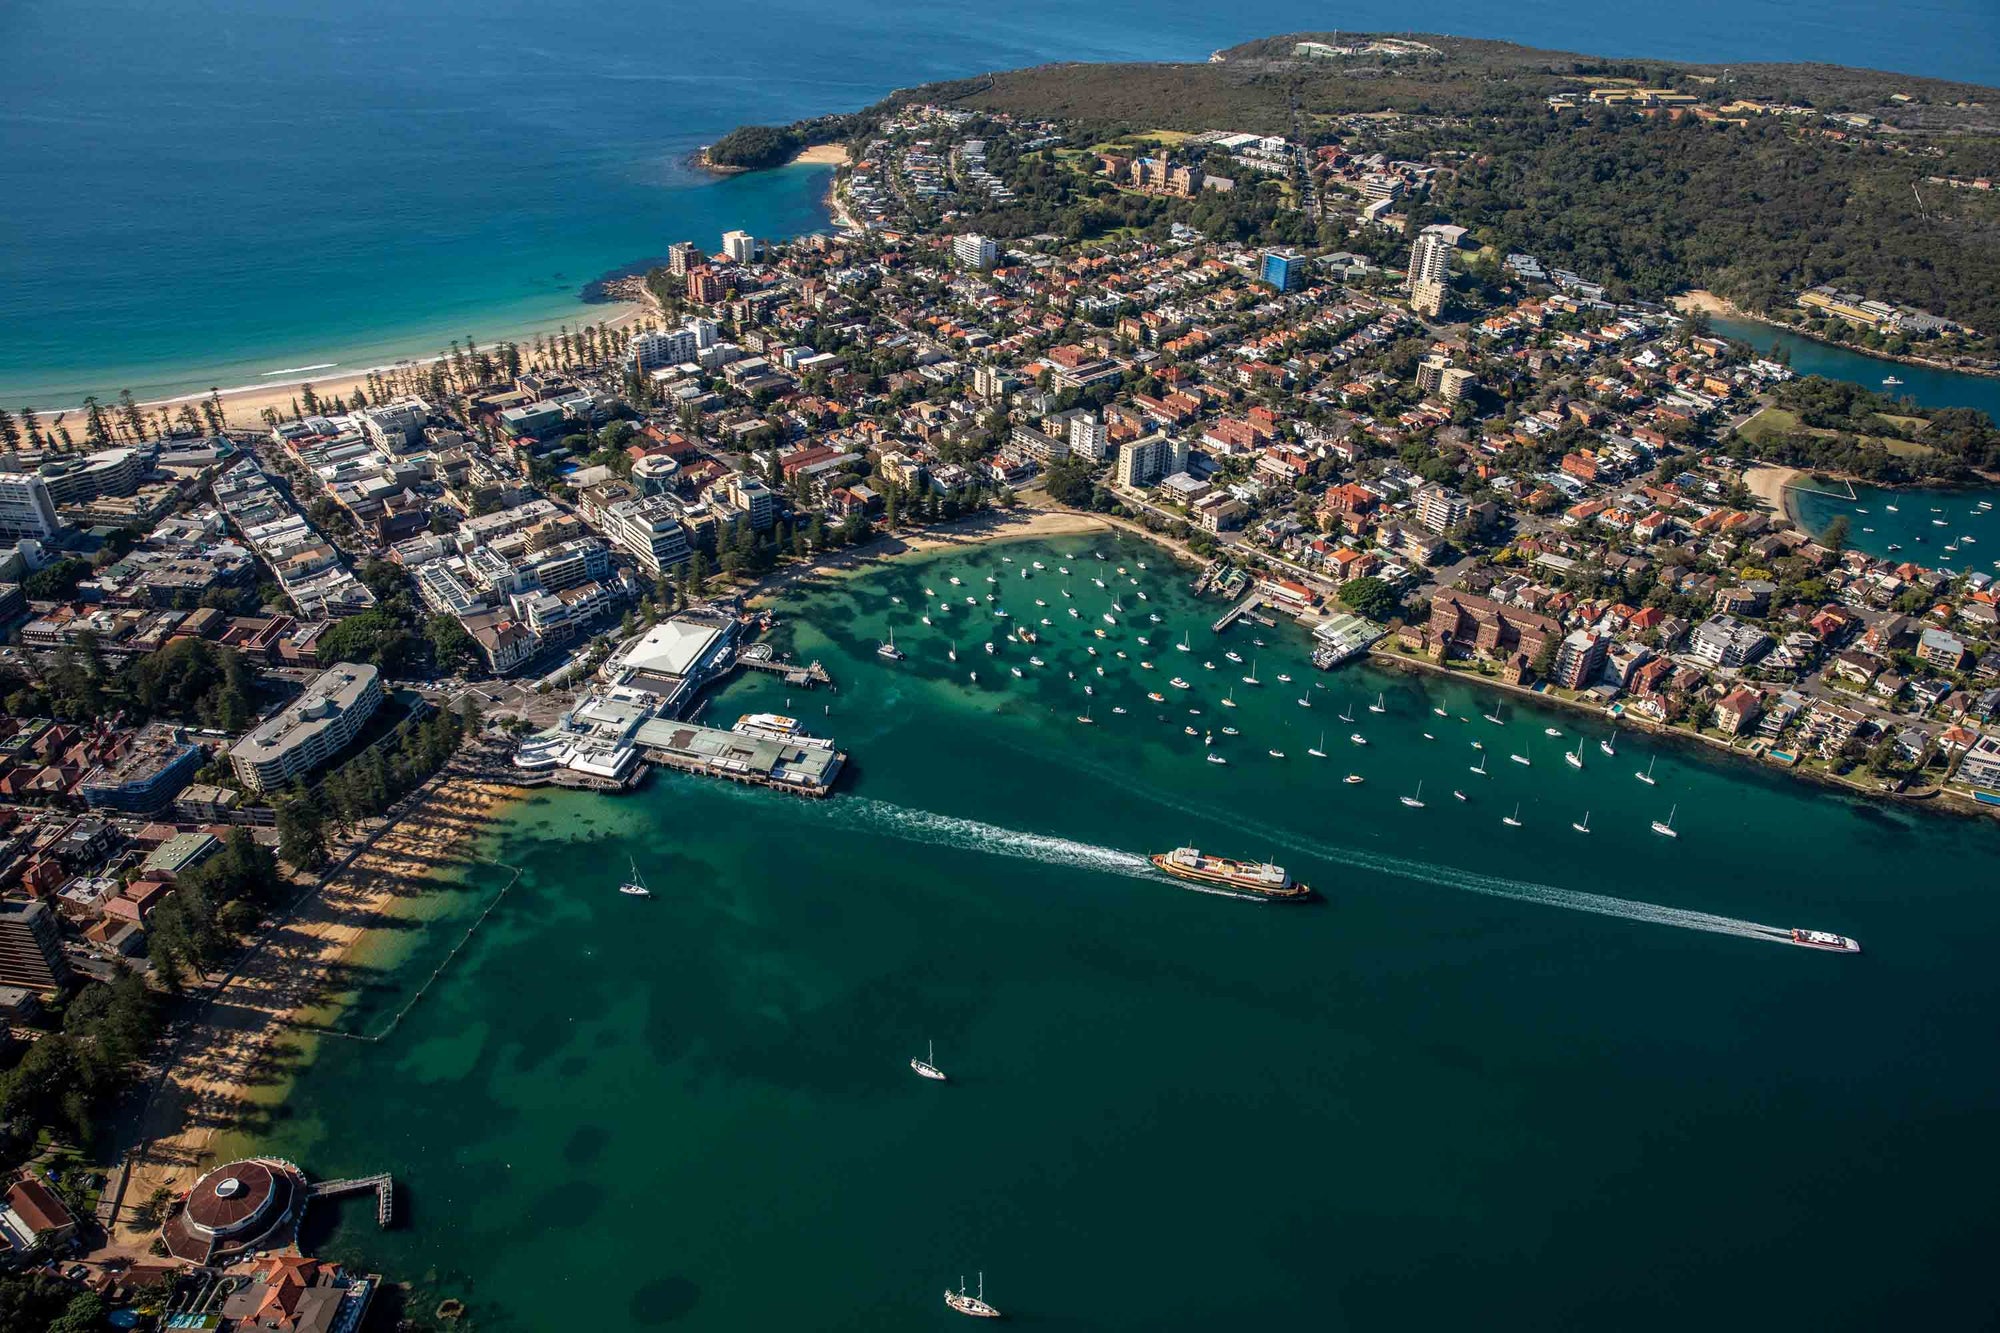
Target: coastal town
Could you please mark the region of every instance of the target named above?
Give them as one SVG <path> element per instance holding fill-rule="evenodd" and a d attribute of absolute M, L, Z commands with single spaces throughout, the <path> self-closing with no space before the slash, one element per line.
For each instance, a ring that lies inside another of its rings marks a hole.
<path fill-rule="evenodd" d="M 77 414 L 0 414 L 0 677 L 0 1005 L 10 1025 L 3 1098 L 16 1168 L 0 1212 L 0 1258 L 91 1298 L 211 1328 L 357 1329 L 384 1281 L 296 1252 L 306 1202 L 363 1192 L 395 1223 L 388 1178 L 320 1183 L 280 1159 L 212 1160 L 216 1123 L 190 1130 L 184 1050 L 221 1039 L 206 1015 L 224 993 L 259 995 L 231 1058 L 257 1059 L 341 991 L 332 974 L 357 933 L 308 925 L 336 899 L 364 920 L 411 893 L 410 845 L 470 847 L 490 805 L 542 785 L 625 793 L 655 770 L 836 801 L 852 758 L 841 740 L 769 711 L 698 721 L 723 681 L 748 674 L 830 694 L 837 673 L 773 647 L 787 585 L 887 562 L 930 541 L 1116 532 L 1145 540 L 1222 615 L 1296 627 L 1324 672 L 1360 659 L 1544 702 L 1854 794 L 1972 818 L 2000 812 L 2000 527 L 1981 491 L 1933 509 L 1917 549 L 1864 551 L 1865 510 L 1809 531 L 1794 504 L 1800 488 L 1853 496 L 1851 475 L 1773 461 L 1770 441 L 1819 430 L 1942 457 L 1948 427 L 1884 394 L 1845 401 L 1835 419 L 1815 384 L 1676 304 L 1643 302 L 1537 254 L 1498 251 L 1429 204 L 1457 157 L 1397 155 L 1428 128 L 1419 117 L 1353 116 L 1296 138 L 1213 127 L 1092 141 L 1074 123 L 917 102 L 883 117 L 837 153 L 832 229 L 794 240 L 740 231 L 674 243 L 619 322 L 452 352 L 261 403 L 89 404 Z M 1582 89 L 1551 109 L 1736 119 L 1794 111 L 1623 84 Z M 1830 286 L 1797 293 L 1802 310 L 1924 341 L 1972 334 L 1956 322 Z M 1001 235 L 978 221 L 1056 197 L 1070 210 L 1133 208 L 1120 226 Z M 94 1124 L 117 1120 L 118 1154 L 88 1159 Z M 1866 137 L 1870 123 L 1802 116 L 1818 131 Z"/>

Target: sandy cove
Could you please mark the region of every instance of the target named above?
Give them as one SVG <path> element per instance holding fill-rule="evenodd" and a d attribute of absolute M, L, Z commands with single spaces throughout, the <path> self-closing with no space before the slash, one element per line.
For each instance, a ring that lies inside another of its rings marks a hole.
<path fill-rule="evenodd" d="M 1781 466 L 1759 464 L 1746 469 L 1743 475 L 1744 485 L 1762 504 L 1793 526 L 1803 530 L 1789 499 L 1789 490 L 1808 474 L 1805 470 Z"/>
<path fill-rule="evenodd" d="M 841 577 L 874 569 L 904 558 L 945 549 L 968 548 L 999 542 L 1103 532 L 1115 526 L 1099 516 L 1065 511 L 1034 509 L 1023 505 L 1017 508 L 989 510 L 976 516 L 919 530 L 879 537 L 863 546 L 826 552 L 806 562 L 791 564 L 739 589 L 749 605 L 767 604 L 796 584 L 824 577 Z"/>
<path fill-rule="evenodd" d="M 257 1135 L 297 1068 L 310 1058 L 315 1037 L 295 1026 L 301 1015 L 323 1013 L 359 984 L 355 947 L 373 930 L 399 920 L 397 908 L 434 890 L 436 873 L 462 863 L 469 843 L 486 830 L 499 810 L 525 792 L 462 772 L 434 780 L 412 807 L 344 860 L 264 933 L 203 1003 L 175 1022 L 172 1048 L 134 1126 L 129 1178 L 106 1252 L 144 1258 L 156 1231 L 135 1225 L 135 1217 L 157 1188 L 182 1193 L 214 1162 L 228 1139 Z"/>

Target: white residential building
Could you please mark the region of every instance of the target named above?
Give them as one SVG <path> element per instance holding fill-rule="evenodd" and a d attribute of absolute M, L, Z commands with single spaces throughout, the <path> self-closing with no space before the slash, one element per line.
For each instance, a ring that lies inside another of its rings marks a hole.
<path fill-rule="evenodd" d="M 350 744 L 379 706 L 384 695 L 376 667 L 364 664 L 338 663 L 318 677 L 300 698 L 243 737 L 228 751 L 237 779 L 255 791 L 270 791 L 315 769 Z"/>
<path fill-rule="evenodd" d="M 963 267 L 979 271 L 986 271 L 994 267 L 998 257 L 997 245 L 991 238 L 974 233 L 955 236 L 952 242 L 952 253 L 955 261 Z"/>

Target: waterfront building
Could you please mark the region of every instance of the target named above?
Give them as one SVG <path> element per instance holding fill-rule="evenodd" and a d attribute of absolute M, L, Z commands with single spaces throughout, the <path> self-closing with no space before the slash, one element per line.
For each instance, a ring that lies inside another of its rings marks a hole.
<path fill-rule="evenodd" d="M 685 278 L 690 270 L 702 263 L 703 256 L 699 247 L 693 241 L 682 241 L 669 244 L 667 256 L 667 267 L 671 276 Z"/>
<path fill-rule="evenodd" d="M 1116 477 L 1119 486 L 1141 489 L 1156 485 L 1171 472 L 1185 470 L 1185 444 L 1181 446 L 1180 467 L 1169 466 L 1174 462 L 1174 447 L 1167 437 L 1157 433 L 1121 444 L 1118 455 Z"/>
<path fill-rule="evenodd" d="M 0 986 L 17 987 L 43 995 L 60 990 L 68 979 L 69 971 L 62 952 L 55 912 L 44 902 L 35 899 L 0 899 Z"/>
<path fill-rule="evenodd" d="M 1566 635 L 1559 648 L 1551 676 L 1555 684 L 1565 689 L 1581 690 L 1595 680 L 1605 662 L 1607 647 L 1606 640 L 1582 629 Z"/>
<path fill-rule="evenodd" d="M 131 496 L 136 490 L 145 468 L 139 450 L 132 448 L 113 448 L 88 455 L 82 458 L 45 459 L 38 470 L 56 506 L 80 506 L 104 496 Z"/>
<path fill-rule="evenodd" d="M 1551 617 L 1456 590 L 1441 590 L 1433 595 L 1429 635 L 1434 648 L 1469 650 L 1495 659 L 1517 653 L 1533 659 L 1551 638 L 1562 633 L 1560 624 Z"/>
<path fill-rule="evenodd" d="M 951 247 L 954 260 L 963 267 L 977 271 L 991 270 L 997 261 L 998 251 L 997 245 L 991 238 L 975 233 L 954 236 Z"/>
<path fill-rule="evenodd" d="M 741 230 L 731 230 L 722 234 L 723 253 L 733 262 L 741 264 L 754 263 L 759 256 L 759 243 L 751 233 Z"/>
<path fill-rule="evenodd" d="M 725 290 L 722 281 L 712 268 L 704 264 L 689 269 L 686 275 L 685 294 L 688 299 L 699 304 L 712 305 L 723 300 Z"/>
<path fill-rule="evenodd" d="M 228 753 L 237 779 L 252 790 L 268 792 L 312 771 L 350 744 L 379 707 L 384 695 L 377 669 L 368 664 L 338 663 L 319 676 L 300 698 L 246 735 Z"/>
<path fill-rule="evenodd" d="M 216 1167 L 199 1178 L 188 1192 L 184 1205 L 162 1227 L 161 1241 L 172 1257 L 196 1264 L 220 1263 L 255 1249 L 279 1249 L 289 1243 L 308 1198 L 308 1183 L 301 1169 L 277 1158 L 238 1160 Z"/>
<path fill-rule="evenodd" d="M 34 473 L 0 472 L 0 537 L 14 542 L 24 537 L 46 540 L 60 532 L 64 525 L 56 512 L 54 500 L 46 481 Z"/>

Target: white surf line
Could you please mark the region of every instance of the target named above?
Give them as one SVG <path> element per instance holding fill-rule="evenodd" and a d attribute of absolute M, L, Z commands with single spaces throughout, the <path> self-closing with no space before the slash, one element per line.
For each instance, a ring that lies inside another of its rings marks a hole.
<path fill-rule="evenodd" d="M 328 362 L 277 369 L 260 373 L 264 378 L 336 368 L 340 363 L 334 362 Z"/>

